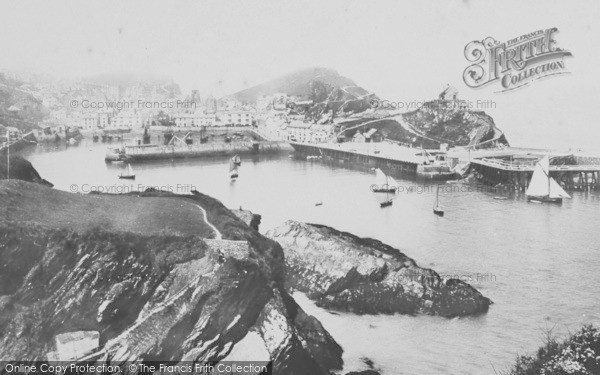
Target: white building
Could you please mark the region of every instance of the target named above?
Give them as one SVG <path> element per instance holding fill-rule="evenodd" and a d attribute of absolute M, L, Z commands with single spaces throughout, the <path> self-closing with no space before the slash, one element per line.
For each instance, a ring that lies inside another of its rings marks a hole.
<path fill-rule="evenodd" d="M 67 125 L 79 128 L 83 130 L 98 130 L 98 114 L 93 112 L 87 112 L 83 113 L 79 112 L 73 112 L 67 120 Z"/>
<path fill-rule="evenodd" d="M 200 112 L 194 113 L 188 113 L 178 114 L 173 117 L 175 123 L 177 127 L 189 127 L 212 126 L 217 126 L 217 120 L 215 114 L 207 114 Z"/>
<path fill-rule="evenodd" d="M 323 143 L 329 140 L 333 133 L 333 125 L 322 125 L 309 123 L 298 121 L 293 121 L 285 126 L 284 127 L 287 132 L 287 140 L 294 142 L 309 143 Z"/>
<path fill-rule="evenodd" d="M 287 139 L 288 141 L 305 143 L 309 143 L 312 137 L 310 129 L 313 124 L 307 122 L 297 121 L 292 122 L 282 127 L 287 131 Z"/>
<path fill-rule="evenodd" d="M 323 143 L 328 141 L 333 135 L 334 129 L 332 125 L 318 125 L 316 124 L 311 127 L 311 134 L 310 143 Z"/>
<path fill-rule="evenodd" d="M 254 119 L 254 114 L 252 111 L 234 110 L 229 111 L 221 111 L 216 114 L 219 120 L 219 125 L 226 126 L 252 126 Z"/>
<path fill-rule="evenodd" d="M 143 126 L 144 120 L 142 116 L 139 112 L 133 111 L 120 111 L 116 116 L 112 117 L 111 122 L 111 127 L 118 128 L 140 128 Z"/>

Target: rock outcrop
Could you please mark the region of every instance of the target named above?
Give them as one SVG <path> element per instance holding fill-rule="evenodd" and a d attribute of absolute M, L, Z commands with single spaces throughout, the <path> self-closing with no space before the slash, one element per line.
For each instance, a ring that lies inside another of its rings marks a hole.
<path fill-rule="evenodd" d="M 9 169 L 6 157 L 0 158 L 0 180 L 9 178 L 8 173 L 10 173 L 10 177 L 12 179 L 16 179 L 35 183 L 51 187 L 54 185 L 42 178 L 29 161 L 20 156 L 14 155 L 10 155 L 10 172 Z"/>
<path fill-rule="evenodd" d="M 266 236 L 278 241 L 284 250 L 287 274 L 285 281 L 287 289 L 302 291 L 320 306 L 331 309 L 349 311 L 361 314 L 392 313 L 413 314 L 420 313 L 452 317 L 483 313 L 487 311 L 491 301 L 470 285 L 455 279 L 443 279 L 433 270 L 419 267 L 414 260 L 408 257 L 398 250 L 374 239 L 362 238 L 324 226 L 289 221 L 281 226 L 267 232 Z"/>
<path fill-rule="evenodd" d="M 231 210 L 238 218 L 244 222 L 250 227 L 255 230 L 259 231 L 259 226 L 262 218 L 261 215 L 255 214 L 250 211 L 246 210 L 244 210 L 240 208 L 241 209 L 233 209 Z"/>
<path fill-rule="evenodd" d="M 279 245 L 249 228 L 217 200 L 199 193 L 179 197 L 181 204 L 199 205 L 206 210 L 208 219 L 222 233 L 223 239 L 203 238 L 191 233 L 108 231 L 99 226 L 91 229 L 71 229 L 66 225 L 54 228 L 47 222 L 38 225 L 33 218 L 26 221 L 0 216 L 0 360 L 45 360 L 48 353 L 54 350 L 54 337 L 61 333 L 79 331 L 96 331 L 100 333 L 99 361 L 109 360 L 114 364 L 132 360 L 201 361 L 225 361 L 234 348 L 250 334 L 258 337 L 267 358 L 244 358 L 248 360 L 271 360 L 274 374 L 327 374 L 342 367 L 342 349 L 315 318 L 307 315 L 285 291 L 283 281 L 283 251 Z M 0 195 L 11 195 L 10 200 L 28 199 L 28 195 L 40 190 L 68 195 L 49 188 L 26 189 L 24 182 L 0 181 Z M 125 199 L 150 200 L 159 195 L 147 193 Z M 94 199 L 97 210 L 103 210 L 102 201 L 90 195 L 79 198 Z"/>

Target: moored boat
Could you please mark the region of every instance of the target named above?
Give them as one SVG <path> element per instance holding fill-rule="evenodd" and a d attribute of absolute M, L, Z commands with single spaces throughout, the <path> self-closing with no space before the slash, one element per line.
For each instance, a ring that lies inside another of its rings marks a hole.
<path fill-rule="evenodd" d="M 235 156 L 230 159 L 230 163 L 229 168 L 230 179 L 234 180 L 235 179 L 239 176 L 238 170 L 238 166 L 235 161 Z"/>
<path fill-rule="evenodd" d="M 442 217 L 444 216 L 444 212 L 442 208 L 439 204 L 439 185 L 437 185 L 436 193 L 436 197 L 435 202 L 433 209 L 433 213 L 438 216 Z"/>
<path fill-rule="evenodd" d="M 132 168 L 130 164 L 128 164 L 127 166 L 128 172 L 127 170 L 127 174 L 120 174 L 119 177 L 121 179 L 135 179 L 135 175 Z"/>
<path fill-rule="evenodd" d="M 372 187 L 371 191 L 378 193 L 395 193 L 397 188 L 398 184 L 392 177 L 385 174 L 380 168 L 375 169 L 376 177 L 376 184 Z"/>

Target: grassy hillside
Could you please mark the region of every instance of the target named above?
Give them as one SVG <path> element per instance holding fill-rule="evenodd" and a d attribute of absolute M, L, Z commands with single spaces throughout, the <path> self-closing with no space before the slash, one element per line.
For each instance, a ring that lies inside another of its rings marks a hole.
<path fill-rule="evenodd" d="M 13 180 L 9 181 L 0 181 L 0 221 L 26 222 L 54 229 L 69 228 L 82 233 L 88 230 L 98 228 L 109 231 L 119 231 L 143 234 L 157 234 L 161 232 L 186 235 L 197 235 L 207 238 L 214 238 L 214 231 L 205 224 L 201 210 L 192 201 L 170 197 L 138 197 L 129 195 L 84 195 L 67 193 L 36 184 Z"/>

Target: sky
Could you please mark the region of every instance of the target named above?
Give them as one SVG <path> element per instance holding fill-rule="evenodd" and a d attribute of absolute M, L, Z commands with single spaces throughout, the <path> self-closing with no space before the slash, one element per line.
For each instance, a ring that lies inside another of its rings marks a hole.
<path fill-rule="evenodd" d="M 514 145 L 538 147 L 599 149 L 598 112 L 600 96 L 599 48 L 600 32 L 600 1 L 477 1 L 473 0 L 405 1 L 286 1 L 85 1 L 0 1 L 0 69 L 41 72 L 62 76 L 82 76 L 116 71 L 169 75 L 185 90 L 196 89 L 219 97 L 299 69 L 316 66 L 332 68 L 378 96 L 394 101 L 418 101 L 435 97 L 447 83 L 456 86 L 462 99 L 494 101 L 495 108 L 486 109 Z M 536 30 L 557 27 L 557 45 L 572 52 L 573 56 L 564 61 L 570 74 L 538 81 L 520 90 L 498 94 L 498 85 L 477 89 L 468 88 L 462 80 L 462 73 L 469 64 L 464 55 L 464 48 L 469 42 L 491 36 L 500 41 L 505 41 Z"/>

